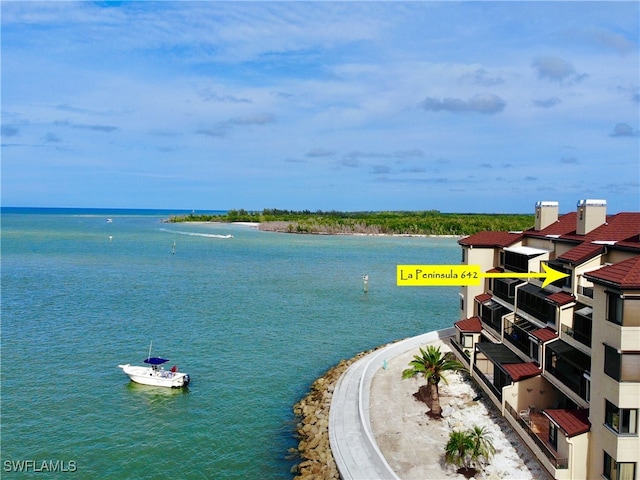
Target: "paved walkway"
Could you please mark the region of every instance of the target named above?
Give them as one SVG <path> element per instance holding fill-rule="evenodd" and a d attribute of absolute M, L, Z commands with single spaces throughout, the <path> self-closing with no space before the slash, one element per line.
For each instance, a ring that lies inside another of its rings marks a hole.
<path fill-rule="evenodd" d="M 342 479 L 398 479 L 388 465 L 373 439 L 371 430 L 363 427 L 368 418 L 362 418 L 359 401 L 361 381 L 365 369 L 369 361 L 369 357 L 363 357 L 346 371 L 337 383 L 332 399 L 329 424 L 329 439 L 332 452 Z"/>
<path fill-rule="evenodd" d="M 414 337 L 398 342 L 376 351 L 354 363 L 343 375 L 336 385 L 331 402 L 329 425 L 329 437 L 331 449 L 342 478 L 346 480 L 374 480 L 399 479 L 382 454 L 374 438 L 369 417 L 369 397 L 371 384 L 374 375 L 380 368 L 384 368 L 390 359 L 415 348 L 454 335 L 455 329 L 451 328 Z"/>
<path fill-rule="evenodd" d="M 454 469 L 445 464 L 441 455 L 451 430 L 468 427 L 472 424 L 486 428 L 497 450 L 497 454 L 483 472 L 483 477 L 490 480 L 503 479 L 549 479 L 548 475 L 497 411 L 474 400 L 476 393 L 468 382 L 458 375 L 450 375 L 449 384 L 441 388 L 443 408 L 449 410 L 444 420 L 431 420 L 425 414 L 427 407 L 414 399 L 413 394 L 422 382 L 418 379 L 400 381 L 402 372 L 419 348 L 429 344 L 441 346 L 443 352 L 449 351 L 448 339 L 455 334 L 455 328 L 425 334 L 401 341 L 375 351 L 350 366 L 337 382 L 331 403 L 329 423 L 329 437 L 332 454 L 343 480 L 384 480 L 388 479 L 419 480 L 430 478 L 458 477 Z"/>

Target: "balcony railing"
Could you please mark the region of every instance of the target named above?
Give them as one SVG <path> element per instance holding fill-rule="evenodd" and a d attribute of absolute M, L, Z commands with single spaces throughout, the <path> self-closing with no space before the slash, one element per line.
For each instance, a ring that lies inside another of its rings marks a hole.
<path fill-rule="evenodd" d="M 579 285 L 577 290 L 578 294 L 580 294 L 589 298 L 593 298 L 594 292 L 594 288 L 592 287 L 587 287 L 581 286 Z"/>
<path fill-rule="evenodd" d="M 554 306 L 545 300 L 549 295 L 547 292 L 536 286 L 531 284 L 532 285 L 526 285 L 519 290 L 518 297 L 518 309 L 523 311 L 539 321 L 546 323 L 555 323 L 556 319 L 555 320 L 556 311 Z"/>
<path fill-rule="evenodd" d="M 501 402 L 502 398 L 502 391 L 497 388 L 493 383 L 493 379 L 489 379 L 483 372 L 479 370 L 477 366 L 474 365 L 473 369 L 476 375 L 476 378 L 479 378 Z"/>
<path fill-rule="evenodd" d="M 526 355 L 528 356 L 530 353 L 530 343 L 529 338 L 525 331 L 521 329 L 514 325 L 509 326 L 511 327 L 505 329 L 505 340 L 509 341 L 511 344 Z"/>
<path fill-rule="evenodd" d="M 493 289 L 493 294 L 497 297 L 510 304 L 513 305 L 515 300 L 515 286 L 519 283 L 521 283 L 521 281 L 510 279 L 495 279 Z"/>
<path fill-rule="evenodd" d="M 457 351 L 459 355 L 458 355 L 465 363 L 467 367 L 470 365 L 470 355 L 466 353 L 466 350 L 468 351 L 468 349 L 465 349 L 455 340 L 451 339 L 449 343 L 451 347 L 452 347 Z"/>
<path fill-rule="evenodd" d="M 530 437 L 556 469 L 568 469 L 568 458 L 558 458 L 556 452 L 542 439 L 534 432 L 529 424 L 525 420 L 521 418 L 509 403 L 505 403 L 506 407 L 506 410 L 510 415 L 527 433 Z"/>
<path fill-rule="evenodd" d="M 560 381 L 560 383 L 586 401 L 589 399 L 589 383 L 584 376 L 585 372 L 588 376 L 589 371 L 579 371 L 576 369 L 572 371 L 567 371 L 565 363 L 559 366 L 561 368 L 553 367 L 548 364 L 547 365 L 546 371 Z"/>
<path fill-rule="evenodd" d="M 561 330 L 562 328 L 562 333 L 575 339 L 575 340 L 588 347 L 591 347 L 591 336 L 586 335 L 566 325 L 562 325 Z"/>
<path fill-rule="evenodd" d="M 501 334 L 502 328 L 502 322 L 501 317 L 502 311 L 489 311 L 489 313 L 485 313 L 483 310 L 483 314 L 481 318 L 483 324 L 490 327 L 499 334 Z"/>

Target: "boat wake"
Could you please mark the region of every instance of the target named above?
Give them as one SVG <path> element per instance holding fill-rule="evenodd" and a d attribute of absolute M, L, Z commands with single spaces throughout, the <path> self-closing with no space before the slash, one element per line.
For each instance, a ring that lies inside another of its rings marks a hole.
<path fill-rule="evenodd" d="M 181 235 L 201 237 L 226 239 L 233 238 L 233 235 L 211 234 L 204 233 L 190 232 L 178 231 L 162 228 L 159 230 L 167 232 Z"/>

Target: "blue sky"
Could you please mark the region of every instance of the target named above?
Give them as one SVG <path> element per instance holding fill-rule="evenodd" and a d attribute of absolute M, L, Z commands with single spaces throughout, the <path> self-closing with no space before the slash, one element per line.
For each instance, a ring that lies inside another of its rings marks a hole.
<path fill-rule="evenodd" d="M 579 198 L 607 198 L 610 212 L 640 210 L 639 2 L 175 2 L 2 2 L 2 204 L 6 206 L 92 207 L 206 209 L 439 210 L 445 212 L 532 212 L 537 200 L 559 200 L 561 212 L 573 211 Z"/>

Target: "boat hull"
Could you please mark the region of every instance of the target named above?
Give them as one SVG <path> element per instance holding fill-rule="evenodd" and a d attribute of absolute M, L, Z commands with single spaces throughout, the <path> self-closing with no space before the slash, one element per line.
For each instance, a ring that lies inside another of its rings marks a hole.
<path fill-rule="evenodd" d="M 179 388 L 187 386 L 190 381 L 189 375 L 181 372 L 174 372 L 155 369 L 147 367 L 127 365 L 118 365 L 129 377 L 132 381 L 144 385 L 165 387 L 172 388 Z"/>

